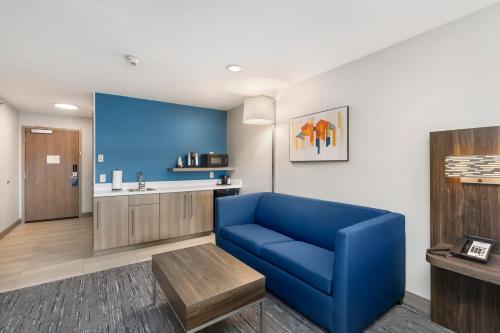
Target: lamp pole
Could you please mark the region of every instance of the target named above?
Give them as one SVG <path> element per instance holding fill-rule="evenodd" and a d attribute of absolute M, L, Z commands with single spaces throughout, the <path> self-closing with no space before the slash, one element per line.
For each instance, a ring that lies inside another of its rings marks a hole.
<path fill-rule="evenodd" d="M 276 192 L 275 191 L 275 150 L 276 130 L 276 105 L 273 110 L 273 114 L 272 133 L 272 156 L 271 160 L 272 178 L 272 193 Z"/>

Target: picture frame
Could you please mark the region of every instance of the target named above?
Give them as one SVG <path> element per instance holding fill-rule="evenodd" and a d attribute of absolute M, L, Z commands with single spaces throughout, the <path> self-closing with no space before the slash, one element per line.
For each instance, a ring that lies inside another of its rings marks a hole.
<path fill-rule="evenodd" d="M 349 106 L 343 106 L 303 115 L 289 119 L 289 162 L 321 162 L 329 161 L 344 162 L 349 161 Z"/>

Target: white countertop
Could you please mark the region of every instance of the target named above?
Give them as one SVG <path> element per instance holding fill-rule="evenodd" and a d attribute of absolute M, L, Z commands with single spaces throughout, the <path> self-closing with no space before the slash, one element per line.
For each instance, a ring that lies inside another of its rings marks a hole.
<path fill-rule="evenodd" d="M 111 183 L 99 184 L 94 184 L 94 198 L 101 197 L 112 196 L 153 194 L 178 192 L 211 190 L 241 188 L 242 186 L 242 181 L 238 179 L 231 179 L 232 185 L 216 185 L 217 179 L 209 179 L 207 180 L 198 180 L 176 181 L 146 182 L 146 188 L 152 188 L 155 190 L 141 191 L 130 191 L 127 189 L 138 188 L 138 182 L 128 183 L 123 183 L 122 190 L 116 191 L 112 191 Z"/>

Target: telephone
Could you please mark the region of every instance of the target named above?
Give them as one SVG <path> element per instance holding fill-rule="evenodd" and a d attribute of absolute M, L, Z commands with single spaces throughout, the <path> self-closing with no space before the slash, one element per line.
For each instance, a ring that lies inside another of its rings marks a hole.
<path fill-rule="evenodd" d="M 491 239 L 474 236 L 465 235 L 458 240 L 453 246 L 450 250 L 450 254 L 466 259 L 483 263 L 487 263 L 490 254 L 492 250 L 495 246 L 497 242 Z"/>
<path fill-rule="evenodd" d="M 466 259 L 486 264 L 492 249 L 496 247 L 497 241 L 490 239 L 481 237 L 465 235 L 458 240 L 451 248 L 447 247 L 443 248 L 439 247 L 434 247 L 427 250 L 427 253 L 446 257 L 453 256 L 457 256 Z"/>

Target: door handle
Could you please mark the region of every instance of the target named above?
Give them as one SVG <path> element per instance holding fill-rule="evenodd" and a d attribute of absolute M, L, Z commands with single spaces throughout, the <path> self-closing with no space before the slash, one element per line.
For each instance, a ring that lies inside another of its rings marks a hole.
<path fill-rule="evenodd" d="M 100 210 L 99 207 L 100 205 L 98 201 L 96 204 L 96 229 L 99 229 L 99 214 Z"/>

